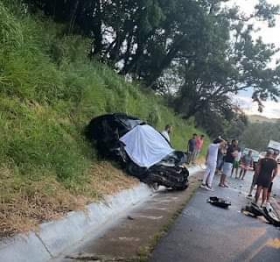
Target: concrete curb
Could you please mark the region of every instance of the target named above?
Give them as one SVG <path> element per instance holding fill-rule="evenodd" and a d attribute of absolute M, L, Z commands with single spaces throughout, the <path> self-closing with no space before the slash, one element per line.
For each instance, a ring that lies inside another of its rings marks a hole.
<path fill-rule="evenodd" d="M 0 241 L 0 262 L 46 262 L 57 256 L 84 238 L 90 232 L 95 232 L 100 231 L 111 218 L 115 219 L 119 217 L 126 211 L 134 205 L 145 200 L 150 196 L 153 195 L 153 191 L 146 185 L 141 183 L 141 184 L 131 189 L 125 190 L 114 196 L 107 196 L 104 201 L 100 203 L 95 203 L 88 205 L 85 212 L 81 211 L 71 212 L 66 215 L 66 217 L 60 220 L 44 223 L 40 226 L 40 230 L 36 233 L 32 232 L 27 235 L 21 234 L 13 238 Z M 188 168 L 191 176 L 192 175 L 202 170 L 203 166 L 193 166 Z"/>

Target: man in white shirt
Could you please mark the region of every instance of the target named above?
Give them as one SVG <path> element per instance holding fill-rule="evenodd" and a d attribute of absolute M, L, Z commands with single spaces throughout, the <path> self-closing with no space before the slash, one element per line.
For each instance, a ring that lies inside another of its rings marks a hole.
<path fill-rule="evenodd" d="M 172 131 L 172 126 L 168 124 L 169 125 L 166 125 L 165 129 L 160 133 L 165 137 L 168 142 L 170 142 L 170 135 Z"/>
<path fill-rule="evenodd" d="M 218 138 L 214 140 L 212 144 L 209 145 L 206 157 L 206 168 L 202 184 L 201 183 L 201 188 L 207 189 L 208 190 L 212 190 L 212 183 L 214 176 L 216 168 L 217 162 L 218 151 L 220 147 L 221 147 L 225 144 L 225 140 L 221 139 L 222 138 Z"/>

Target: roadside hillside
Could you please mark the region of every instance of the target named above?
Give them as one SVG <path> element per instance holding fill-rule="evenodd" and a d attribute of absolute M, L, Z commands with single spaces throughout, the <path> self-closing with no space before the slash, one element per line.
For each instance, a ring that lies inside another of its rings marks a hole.
<path fill-rule="evenodd" d="M 0 150 L 0 237 L 30 230 L 43 221 L 56 218 L 71 210 L 80 209 L 89 202 L 100 199 L 106 194 L 113 194 L 138 182 L 123 174 L 119 169 L 104 161 L 97 161 L 96 152 L 83 137 L 83 129 L 92 117 L 109 112 L 124 112 L 141 118 L 160 130 L 168 123 L 174 125 L 174 134 L 171 139 L 175 149 L 186 150 L 187 140 L 193 132 L 202 132 L 195 129 L 192 121 L 186 122 L 175 116 L 159 97 L 147 92 L 145 88 L 135 83 L 131 84 L 126 82 L 107 66 L 96 61 L 90 61 L 87 56 L 91 40 L 75 35 L 68 35 L 63 24 L 57 24 L 38 15 L 30 15 L 22 8 L 4 5 L 10 1 L 0 1 Z"/>
<path fill-rule="evenodd" d="M 264 116 L 258 115 L 249 115 L 247 116 L 249 121 L 252 123 L 259 123 L 257 122 L 261 123 L 265 122 L 266 124 L 266 122 L 271 123 L 275 123 L 279 121 L 279 118 L 268 118 Z"/>

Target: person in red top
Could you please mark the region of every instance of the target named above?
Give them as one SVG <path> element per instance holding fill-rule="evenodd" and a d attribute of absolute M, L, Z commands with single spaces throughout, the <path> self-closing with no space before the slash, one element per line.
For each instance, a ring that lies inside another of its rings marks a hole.
<path fill-rule="evenodd" d="M 204 135 L 201 135 L 196 138 L 195 148 L 194 163 L 198 157 L 203 147 L 204 139 Z"/>

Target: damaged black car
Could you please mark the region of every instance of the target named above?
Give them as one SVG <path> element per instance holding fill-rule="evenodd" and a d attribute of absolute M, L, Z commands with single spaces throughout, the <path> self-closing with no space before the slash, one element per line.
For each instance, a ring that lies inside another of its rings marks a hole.
<path fill-rule="evenodd" d="M 156 187 L 160 185 L 177 190 L 185 190 L 188 186 L 188 178 L 189 174 L 188 170 L 184 165 L 187 160 L 185 152 L 174 150 L 164 136 L 152 127 L 136 117 L 126 115 L 126 114 L 117 113 L 115 114 L 108 114 L 99 116 L 91 120 L 86 129 L 86 136 L 97 149 L 98 153 L 103 157 L 114 160 L 121 164 L 129 174 L 138 178 L 143 182 Z"/>

